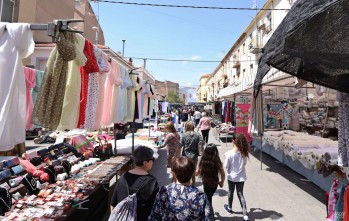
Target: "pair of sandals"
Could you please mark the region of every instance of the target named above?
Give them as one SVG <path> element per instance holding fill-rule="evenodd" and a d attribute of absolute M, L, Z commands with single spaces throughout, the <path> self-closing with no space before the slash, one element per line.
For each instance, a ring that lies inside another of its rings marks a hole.
<path fill-rule="evenodd" d="M 38 138 L 35 138 L 34 141 L 35 144 L 50 143 L 55 143 L 55 139 L 49 136 L 52 132 L 53 131 L 48 131 L 50 132 L 44 133 L 46 134 Z"/>

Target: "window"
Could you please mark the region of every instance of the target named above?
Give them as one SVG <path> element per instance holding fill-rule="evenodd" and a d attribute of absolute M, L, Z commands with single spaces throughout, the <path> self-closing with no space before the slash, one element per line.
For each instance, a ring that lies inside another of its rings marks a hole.
<path fill-rule="evenodd" d="M 14 6 L 15 5 L 14 1 L 10 0 L 0 0 L 0 21 L 3 22 L 13 22 Z"/>
<path fill-rule="evenodd" d="M 246 54 L 245 46 L 246 46 L 244 42 L 243 44 L 243 54 Z"/>
<path fill-rule="evenodd" d="M 269 33 L 272 29 L 272 17 L 270 12 L 267 16 L 267 25 L 265 31 L 267 33 Z"/>

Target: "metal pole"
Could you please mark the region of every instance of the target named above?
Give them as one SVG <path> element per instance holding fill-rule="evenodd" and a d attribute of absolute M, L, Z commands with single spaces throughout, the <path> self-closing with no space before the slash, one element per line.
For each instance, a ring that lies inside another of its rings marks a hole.
<path fill-rule="evenodd" d="M 122 56 L 124 56 L 125 42 L 127 40 L 122 40 L 123 44 L 122 51 Z"/>
<path fill-rule="evenodd" d="M 263 130 L 263 131 L 258 131 L 260 132 L 261 142 L 260 158 L 261 166 L 261 171 L 262 169 L 262 158 L 263 150 L 262 152 L 263 147 L 262 145 L 263 141 L 264 125 L 263 112 L 263 91 L 261 90 L 258 92 L 262 94 L 260 94 L 261 98 L 260 96 L 261 113 L 261 119 L 262 117 L 261 122 L 262 123 L 261 127 Z"/>

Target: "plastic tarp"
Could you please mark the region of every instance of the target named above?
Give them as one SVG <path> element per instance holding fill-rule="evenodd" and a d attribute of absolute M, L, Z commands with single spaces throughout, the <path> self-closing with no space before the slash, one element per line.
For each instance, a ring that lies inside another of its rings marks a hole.
<path fill-rule="evenodd" d="M 256 97 L 261 87 L 263 78 L 269 71 L 272 66 L 284 72 L 305 80 L 330 88 L 349 93 L 349 27 L 348 23 L 349 19 L 349 0 L 298 0 L 293 6 L 282 22 L 275 31 L 272 36 L 266 44 L 264 48 L 263 54 L 259 62 L 257 74 L 254 84 L 254 96 Z"/>

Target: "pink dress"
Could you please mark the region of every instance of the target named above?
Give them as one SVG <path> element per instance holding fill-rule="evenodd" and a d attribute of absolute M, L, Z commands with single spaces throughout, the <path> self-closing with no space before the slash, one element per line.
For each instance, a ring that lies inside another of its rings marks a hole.
<path fill-rule="evenodd" d="M 33 127 L 33 125 L 31 122 L 31 117 L 33 109 L 33 103 L 31 94 L 31 90 L 36 86 L 36 70 L 31 68 L 25 67 L 24 68 L 25 79 L 26 85 L 26 129 L 29 129 Z"/>

